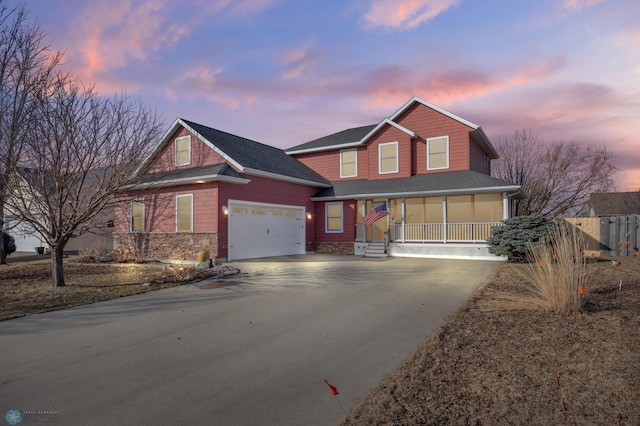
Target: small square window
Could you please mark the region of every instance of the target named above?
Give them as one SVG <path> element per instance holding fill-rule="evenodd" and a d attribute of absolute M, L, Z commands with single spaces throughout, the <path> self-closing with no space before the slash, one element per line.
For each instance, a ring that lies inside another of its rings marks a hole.
<path fill-rule="evenodd" d="M 441 169 L 449 168 L 449 158 L 448 151 L 449 139 L 447 135 L 442 137 L 432 138 L 427 139 L 427 170 Z"/>
<path fill-rule="evenodd" d="M 175 139 L 175 165 L 186 165 L 190 164 L 190 136 L 184 136 Z"/>
<path fill-rule="evenodd" d="M 349 150 L 344 150 L 340 152 L 341 158 L 340 171 L 340 175 L 342 178 L 349 177 L 357 177 L 357 149 L 351 149 Z"/>
<path fill-rule="evenodd" d="M 379 145 L 379 174 L 394 173 L 398 172 L 398 142 L 393 142 L 391 143 L 385 143 Z"/>

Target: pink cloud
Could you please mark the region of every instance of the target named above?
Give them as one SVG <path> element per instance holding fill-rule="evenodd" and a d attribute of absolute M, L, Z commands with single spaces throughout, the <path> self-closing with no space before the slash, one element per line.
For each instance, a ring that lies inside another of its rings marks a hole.
<path fill-rule="evenodd" d="M 371 6 L 364 18 L 367 23 L 373 26 L 379 26 L 393 28 L 414 28 L 423 23 L 433 19 L 441 13 L 450 8 L 458 4 L 462 0 L 372 0 Z"/>
<path fill-rule="evenodd" d="M 302 46 L 297 47 L 290 50 L 284 54 L 283 61 L 286 70 L 282 73 L 281 78 L 284 80 L 299 78 L 308 73 L 317 63 L 321 55 L 317 52 L 310 49 L 310 42 Z"/>
<path fill-rule="evenodd" d="M 578 10 L 586 8 L 601 2 L 605 0 L 565 0 L 563 6 L 565 9 Z"/>
<path fill-rule="evenodd" d="M 506 91 L 513 88 L 528 85 L 546 78 L 564 65 L 565 61 L 563 57 L 555 57 L 536 65 L 523 65 L 521 69 L 500 74 L 492 71 L 472 70 L 461 68 L 445 69 L 435 73 L 416 72 L 413 68 L 398 66 L 392 66 L 379 69 L 366 75 L 363 79 L 363 85 L 368 88 L 365 100 L 365 108 L 370 109 L 389 109 L 402 103 L 414 95 L 418 95 L 435 104 L 445 107 L 449 105 L 470 99 Z"/>
<path fill-rule="evenodd" d="M 232 6 L 229 11 L 231 15 L 243 15 L 254 14 L 271 7 L 280 0 L 237 0 L 232 2 Z"/>
<path fill-rule="evenodd" d="M 209 17 L 216 14 L 231 16 L 255 14 L 274 4 L 277 0 L 243 0 L 239 1 L 225 0 L 202 2 L 207 8 L 192 16 L 184 13 L 183 7 L 171 0 L 100 0 L 91 2 L 76 20 L 73 38 L 79 45 L 69 48 L 70 54 L 74 61 L 75 71 L 85 83 L 95 85 L 99 92 L 110 92 L 123 90 L 108 76 L 115 71 L 125 69 L 133 62 L 152 61 L 156 55 L 161 55 L 170 50 L 188 36 L 198 26 L 210 23 Z"/>
<path fill-rule="evenodd" d="M 78 61 L 82 63 L 76 71 L 82 80 L 88 83 L 95 83 L 99 91 L 108 91 L 121 90 L 117 87 L 111 87 L 104 78 L 104 73 L 123 68 L 131 61 L 143 61 L 149 59 L 152 54 L 175 44 L 189 33 L 188 27 L 170 23 L 167 14 L 169 5 L 167 0 L 148 0 L 137 2 L 126 0 L 113 0 L 108 2 L 92 2 L 81 15 L 81 20 L 76 23 L 75 40 L 82 40 L 76 50 L 80 55 Z"/>
<path fill-rule="evenodd" d="M 174 84 L 184 86 L 191 87 L 196 90 L 210 90 L 214 88 L 217 82 L 216 77 L 223 72 L 223 68 L 219 67 L 212 69 L 208 67 L 201 66 L 196 68 L 188 68 L 188 70 L 174 79 Z"/>

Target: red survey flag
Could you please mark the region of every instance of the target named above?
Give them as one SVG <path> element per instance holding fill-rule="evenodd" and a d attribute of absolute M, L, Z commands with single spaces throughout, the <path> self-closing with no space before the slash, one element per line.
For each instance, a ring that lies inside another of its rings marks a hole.
<path fill-rule="evenodd" d="M 324 381 L 327 385 L 329 388 L 333 396 L 340 394 L 339 393 L 336 387 L 330 384 L 327 380 L 328 379 L 324 379 Z"/>

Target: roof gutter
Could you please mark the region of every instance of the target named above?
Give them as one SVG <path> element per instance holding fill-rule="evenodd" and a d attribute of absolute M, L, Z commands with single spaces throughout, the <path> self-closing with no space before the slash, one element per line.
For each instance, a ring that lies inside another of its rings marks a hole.
<path fill-rule="evenodd" d="M 245 168 L 244 173 L 248 175 L 252 175 L 260 177 L 292 183 L 305 185 L 323 188 L 327 188 L 331 187 L 331 184 L 314 181 L 282 175 L 278 174 L 255 169 L 249 168 Z"/>
<path fill-rule="evenodd" d="M 504 186 L 500 187 L 471 188 L 467 189 L 441 190 L 427 191 L 405 192 L 378 193 L 364 194 L 351 194 L 334 196 L 320 197 L 311 197 L 311 201 L 351 200 L 354 199 L 391 198 L 396 198 L 416 196 L 428 196 L 451 195 L 456 195 L 482 193 L 511 192 L 518 193 L 520 189 L 520 186 Z"/>
<path fill-rule="evenodd" d="M 134 184 L 125 185 L 120 188 L 125 189 L 143 189 L 151 187 L 166 187 L 183 185 L 188 184 L 199 184 L 213 182 L 223 182 L 235 184 L 246 184 L 250 183 L 250 179 L 225 176 L 226 175 L 213 174 L 215 175 L 210 175 L 194 177 L 164 180 Z"/>
<path fill-rule="evenodd" d="M 309 153 L 338 149 L 356 147 L 361 145 L 361 141 L 351 142 L 335 145 L 314 148 L 304 149 L 300 150 L 290 151 L 285 150 L 285 153 L 289 155 Z"/>

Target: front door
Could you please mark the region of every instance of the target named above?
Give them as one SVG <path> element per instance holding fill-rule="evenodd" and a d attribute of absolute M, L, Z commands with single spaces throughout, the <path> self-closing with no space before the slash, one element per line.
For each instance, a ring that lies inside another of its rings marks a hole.
<path fill-rule="evenodd" d="M 373 223 L 371 227 L 367 228 L 367 241 L 378 242 L 385 242 L 385 233 L 388 229 L 389 219 L 388 215 Z M 375 200 L 372 202 L 367 200 L 367 207 L 366 211 L 368 212 L 377 207 L 381 205 L 386 200 Z"/>

